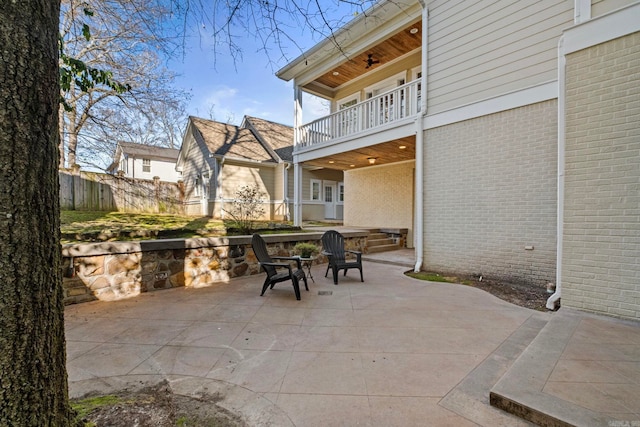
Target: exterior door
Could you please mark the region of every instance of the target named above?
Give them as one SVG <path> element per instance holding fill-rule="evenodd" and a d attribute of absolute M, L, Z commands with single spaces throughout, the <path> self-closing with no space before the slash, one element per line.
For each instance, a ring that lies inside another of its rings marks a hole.
<path fill-rule="evenodd" d="M 336 182 L 332 181 L 325 181 L 323 185 L 323 196 L 325 211 L 325 219 L 336 219 Z"/>

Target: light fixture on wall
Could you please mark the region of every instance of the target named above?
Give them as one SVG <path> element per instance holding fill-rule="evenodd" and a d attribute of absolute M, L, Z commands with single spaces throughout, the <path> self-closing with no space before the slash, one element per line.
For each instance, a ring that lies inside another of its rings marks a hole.
<path fill-rule="evenodd" d="M 367 159 L 369 163 L 370 164 L 372 165 L 376 163 L 377 158 L 373 157 L 368 157 Z"/>

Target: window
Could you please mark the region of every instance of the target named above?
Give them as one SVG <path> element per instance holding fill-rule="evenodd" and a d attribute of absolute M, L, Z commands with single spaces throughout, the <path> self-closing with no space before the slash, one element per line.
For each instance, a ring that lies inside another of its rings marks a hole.
<path fill-rule="evenodd" d="M 194 188 L 195 194 L 196 196 L 200 196 L 200 180 L 198 176 L 195 180 Z"/>
<path fill-rule="evenodd" d="M 151 166 L 150 159 L 144 159 L 143 157 L 142 162 L 143 160 L 143 166 L 142 168 L 143 172 L 151 172 Z"/>
<path fill-rule="evenodd" d="M 315 201 L 320 201 L 321 199 L 321 181 L 319 180 L 312 179 L 310 183 L 310 200 Z"/>
<path fill-rule="evenodd" d="M 344 201 L 344 183 L 338 183 L 338 202 L 343 203 Z"/>

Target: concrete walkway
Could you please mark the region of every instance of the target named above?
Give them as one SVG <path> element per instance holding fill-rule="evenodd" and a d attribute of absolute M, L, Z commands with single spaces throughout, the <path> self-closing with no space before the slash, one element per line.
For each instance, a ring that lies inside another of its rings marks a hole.
<path fill-rule="evenodd" d="M 489 392 L 556 313 L 542 313 L 514 306 L 478 289 L 458 285 L 418 281 L 402 275 L 408 267 L 364 261 L 364 283 L 360 282 L 356 271 L 340 277 L 339 286 L 324 276 L 326 265 L 312 266 L 315 283 L 309 281 L 310 292 L 302 290 L 302 300 L 296 302 L 291 284 L 283 283 L 259 297 L 263 275 L 243 278 L 201 289 L 174 289 L 148 293 L 122 302 L 94 302 L 70 306 L 65 309 L 70 397 L 78 397 L 89 392 L 108 392 L 126 388 L 133 389 L 168 379 L 176 394 L 195 395 L 218 392 L 224 398 L 219 404 L 243 416 L 249 425 L 296 426 L 514 426 L 531 424 L 489 405 Z M 627 367 L 640 375 L 639 363 Z"/>

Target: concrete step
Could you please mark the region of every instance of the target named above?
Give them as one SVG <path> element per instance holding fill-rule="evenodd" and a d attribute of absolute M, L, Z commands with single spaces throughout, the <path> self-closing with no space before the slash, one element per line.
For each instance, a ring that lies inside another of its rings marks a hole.
<path fill-rule="evenodd" d="M 612 425 L 612 419 L 604 414 L 594 412 L 584 407 L 545 392 L 545 386 L 562 355 L 565 348 L 582 318 L 565 309 L 555 313 L 513 364 L 493 387 L 490 391 L 490 404 L 505 411 L 541 426 L 603 426 Z M 592 389 L 584 393 L 596 393 Z"/>
<path fill-rule="evenodd" d="M 369 239 L 371 238 L 367 239 L 367 245 L 368 247 L 372 247 L 386 245 L 395 244 L 395 242 L 393 239 L 389 238 L 375 239 Z"/>
<path fill-rule="evenodd" d="M 398 245 L 394 243 L 392 244 L 388 244 L 373 246 L 369 246 L 368 248 L 368 252 L 369 254 L 373 253 L 377 253 L 396 250 L 400 249 Z"/>
<path fill-rule="evenodd" d="M 368 239 L 378 240 L 376 239 L 384 239 L 388 238 L 388 235 L 386 233 L 376 232 L 371 232 L 370 234 L 369 232 Z"/>

